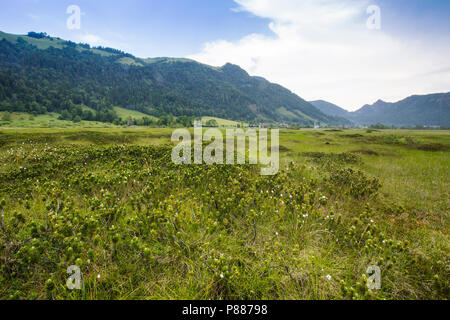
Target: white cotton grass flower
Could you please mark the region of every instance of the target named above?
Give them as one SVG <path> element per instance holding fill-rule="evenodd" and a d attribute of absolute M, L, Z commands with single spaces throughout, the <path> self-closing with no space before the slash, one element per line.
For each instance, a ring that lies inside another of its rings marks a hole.
<path fill-rule="evenodd" d="M 329 275 L 326 275 L 327 280 L 329 280 L 329 282 L 332 278 L 332 276 L 328 274 Z"/>
<path fill-rule="evenodd" d="M 224 279 L 222 278 L 224 278 L 224 274 L 222 272 L 220 275 L 220 278 Z"/>
<path fill-rule="evenodd" d="M 99 273 L 97 276 L 97 279 L 100 279 L 101 277 L 101 275 Z"/>

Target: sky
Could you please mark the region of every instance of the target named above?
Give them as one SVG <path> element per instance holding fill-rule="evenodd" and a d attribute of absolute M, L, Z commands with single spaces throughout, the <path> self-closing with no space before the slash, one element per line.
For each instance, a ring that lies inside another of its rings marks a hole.
<path fill-rule="evenodd" d="M 174 57 L 187 57 L 210 65 L 221 66 L 228 62 L 239 65 L 251 75 L 260 76 L 286 87 L 306 100 L 326 100 L 351 111 L 379 100 L 394 102 L 414 94 L 425 94 L 450 91 L 450 0 L 129 0 L 125 1 L 111 0 L 18 0 L 12 1 L 0 0 L 0 31 L 24 35 L 27 31 L 46 32 L 50 35 L 73 41 L 118 48 L 142 58 L 167 56 Z M 77 5 L 81 9 L 80 29 L 68 29 L 67 20 L 74 13 L 67 13 L 67 7 Z"/>

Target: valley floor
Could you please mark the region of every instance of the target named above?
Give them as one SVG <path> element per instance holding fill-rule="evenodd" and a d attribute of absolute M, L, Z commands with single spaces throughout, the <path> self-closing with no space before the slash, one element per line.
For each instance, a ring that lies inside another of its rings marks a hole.
<path fill-rule="evenodd" d="M 65 129 L 0 129 L 0 299 L 359 299 L 450 299 L 449 183 L 450 131 L 367 130 L 280 130 L 281 171 L 274 177 L 263 177 L 256 166 L 176 166 L 171 161 L 171 129 L 92 129 L 69 128 Z M 82 273 L 83 285 L 80 290 L 68 290 L 67 285 L 67 267 L 77 265 Z M 381 286 L 379 290 L 372 288 L 367 269 L 371 266 L 379 267 Z"/>

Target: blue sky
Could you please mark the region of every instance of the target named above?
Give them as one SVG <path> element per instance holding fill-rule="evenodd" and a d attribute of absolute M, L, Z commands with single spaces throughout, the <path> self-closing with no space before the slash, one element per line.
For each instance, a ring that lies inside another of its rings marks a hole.
<path fill-rule="evenodd" d="M 221 65 L 227 62 L 239 64 L 251 74 L 263 76 L 274 82 L 280 83 L 306 99 L 325 99 L 352 110 L 381 98 L 388 101 L 398 100 L 411 94 L 450 91 L 450 1 L 446 0 L 209 0 L 130 0 L 126 1 L 100 0 L 20 0 L 10 1 L 2 0 L 0 15 L 0 31 L 23 34 L 31 30 L 40 31 L 69 40 L 119 48 L 140 57 L 172 56 L 177 57 L 188 57 L 214 65 Z M 68 16 L 66 10 L 69 5 L 78 5 L 83 13 L 80 30 L 67 30 L 66 23 Z M 366 29 L 367 7 L 376 4 L 381 10 L 381 30 L 370 30 Z"/>
<path fill-rule="evenodd" d="M 232 10 L 239 6 L 232 0 L 129 0 L 125 1 L 97 0 L 73 0 L 69 1 L 53 0 L 25 0 L 3 1 L 0 13 L 0 30 L 11 33 L 25 33 L 31 30 L 43 31 L 55 36 L 76 41 L 80 39 L 80 34 L 88 34 L 95 35 L 102 39 L 105 43 L 121 47 L 140 57 L 171 56 L 182 57 L 200 50 L 203 43 L 219 38 L 230 40 L 235 40 L 254 32 L 270 34 L 268 26 L 269 20 L 257 17 L 247 12 L 237 12 Z M 67 7 L 73 4 L 79 6 L 83 12 L 81 30 L 67 30 L 66 21 L 69 16 L 66 12 Z"/>

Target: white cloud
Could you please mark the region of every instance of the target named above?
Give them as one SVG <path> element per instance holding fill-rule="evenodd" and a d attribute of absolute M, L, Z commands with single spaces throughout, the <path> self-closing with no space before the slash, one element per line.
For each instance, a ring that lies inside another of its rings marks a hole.
<path fill-rule="evenodd" d="M 251 34 L 235 42 L 217 40 L 205 44 L 202 51 L 188 57 L 204 63 L 220 66 L 228 62 L 240 65 L 251 74 L 263 76 L 269 80 L 285 86 L 307 100 L 324 99 L 349 109 L 354 110 L 367 103 L 371 103 L 381 98 L 388 101 L 396 101 L 413 94 L 450 91 L 450 63 L 447 58 L 450 47 L 449 42 L 440 45 L 432 44 L 425 39 L 398 39 L 383 31 L 370 30 L 366 27 L 368 0 L 234 0 L 239 6 L 238 10 L 249 12 L 260 17 L 268 18 L 272 21 L 269 26 L 274 35 Z M 435 70 L 444 70 L 437 74 Z"/>

